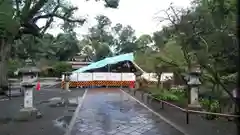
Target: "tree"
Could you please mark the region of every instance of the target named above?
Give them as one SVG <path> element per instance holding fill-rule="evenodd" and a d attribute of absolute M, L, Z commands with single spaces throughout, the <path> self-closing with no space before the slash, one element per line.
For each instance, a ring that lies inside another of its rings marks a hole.
<path fill-rule="evenodd" d="M 63 22 L 62 28 L 65 30 L 68 29 L 72 30 L 75 25 L 79 24 L 83 24 L 85 21 L 85 19 L 73 17 L 74 13 L 78 8 L 70 4 L 65 1 L 55 0 L 17 0 L 13 1 L 5 0 L 0 0 L 0 44 L 1 51 L 0 54 L 1 58 L 0 65 L 0 69 L 2 73 L 0 76 L 0 86 L 7 85 L 6 66 L 6 62 L 12 45 L 14 40 L 21 37 L 24 34 L 30 34 L 35 36 L 39 36 L 47 30 L 51 25 L 55 19 L 61 19 Z M 105 0 L 106 7 L 116 8 L 118 5 L 118 0 Z M 37 24 L 38 21 L 43 19 L 47 21 L 43 27 L 39 27 Z"/>
<path fill-rule="evenodd" d="M 213 90 L 222 90 L 229 95 L 230 99 L 232 99 L 236 104 L 236 101 L 231 94 L 232 84 L 229 84 L 235 81 L 228 81 L 231 80 L 236 80 L 236 76 L 237 68 L 236 64 L 238 59 L 237 54 L 237 41 L 235 29 L 236 15 L 236 1 L 232 0 L 228 0 L 224 1 L 222 0 L 218 1 L 212 0 L 208 1 L 204 0 L 197 0 L 193 2 L 193 6 L 189 9 L 177 9 L 171 5 L 168 9 L 163 11 L 166 15 L 166 17 L 162 17 L 161 20 L 166 20 L 170 22 L 169 26 L 164 29 L 168 31 L 160 31 L 160 33 L 166 33 L 166 35 L 171 34 L 167 41 L 171 40 L 175 41 L 180 48 L 183 55 L 184 60 L 186 63 L 186 69 L 180 70 L 185 72 L 189 70 L 194 63 L 200 64 L 203 72 L 203 76 L 202 80 L 205 82 L 211 82 L 212 84 Z M 173 62 L 173 58 L 166 60 L 161 58 L 160 60 L 170 64 L 179 68 L 178 64 Z M 159 47 L 160 53 L 162 47 Z M 160 37 L 160 43 L 162 42 Z M 161 45 L 165 45 L 167 44 L 159 44 Z M 228 66 L 225 64 L 228 63 Z"/>
<path fill-rule="evenodd" d="M 156 62 L 155 55 L 157 54 L 152 50 L 150 49 L 152 48 L 149 48 L 144 51 L 136 51 L 135 56 L 135 60 L 134 60 L 144 71 L 149 72 L 155 72 L 155 67 L 157 63 Z"/>
<path fill-rule="evenodd" d="M 12 48 L 11 52 L 13 57 L 25 60 L 29 58 L 33 60 L 33 61 L 37 61 L 41 58 L 49 59 L 52 60 L 65 61 L 71 58 L 77 53 L 79 52 L 81 48 L 77 39 L 76 35 L 73 33 L 59 33 L 56 38 L 49 34 L 45 34 L 41 37 L 40 38 L 29 34 L 26 34 L 21 37 L 21 39 L 15 40 L 15 42 Z"/>
<path fill-rule="evenodd" d="M 119 24 L 117 24 L 112 28 L 113 34 L 115 38 L 114 43 L 116 54 L 120 54 L 124 53 L 135 52 L 138 48 L 137 44 L 136 43 L 136 39 L 137 39 L 135 35 L 135 30 L 130 26 L 129 25 L 125 27 L 118 23 Z"/>
<path fill-rule="evenodd" d="M 54 51 L 56 56 L 57 56 L 57 60 L 61 61 L 65 61 L 71 58 L 77 54 L 80 50 L 81 49 L 79 45 L 79 43 L 77 39 L 76 34 L 66 33 L 60 33 L 62 34 L 58 34 L 58 36 L 56 38 L 55 42 L 53 42 L 53 47 L 52 45 L 53 51 Z"/>
<path fill-rule="evenodd" d="M 136 42 L 138 49 L 143 50 L 147 49 L 151 44 L 153 41 L 151 36 L 146 34 L 142 35 L 136 40 Z"/>
<path fill-rule="evenodd" d="M 90 58 L 92 61 L 96 61 L 104 59 L 104 58 L 112 55 L 112 52 L 110 48 L 113 44 L 113 37 L 110 31 L 111 22 L 109 18 L 105 16 L 101 15 L 100 15 L 96 17 L 97 23 L 97 24 L 89 29 L 89 34 L 85 35 L 85 36 L 81 43 L 85 46 L 82 51 L 82 53 L 86 53 L 84 54 L 88 56 L 89 60 Z"/>
<path fill-rule="evenodd" d="M 154 42 L 154 46 L 159 49 L 163 48 L 164 46 L 168 41 L 171 36 L 171 32 L 170 34 L 168 29 L 170 28 L 164 27 L 161 31 L 157 31 L 153 33 L 153 37 L 152 38 Z"/>

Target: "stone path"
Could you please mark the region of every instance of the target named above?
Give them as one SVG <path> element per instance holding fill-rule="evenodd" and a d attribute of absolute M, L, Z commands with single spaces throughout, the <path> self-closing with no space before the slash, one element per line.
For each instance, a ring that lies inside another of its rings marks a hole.
<path fill-rule="evenodd" d="M 155 115 L 119 89 L 90 89 L 87 93 L 76 119 L 74 122 L 73 127 L 71 127 L 70 135 L 184 135 L 180 132 Z"/>

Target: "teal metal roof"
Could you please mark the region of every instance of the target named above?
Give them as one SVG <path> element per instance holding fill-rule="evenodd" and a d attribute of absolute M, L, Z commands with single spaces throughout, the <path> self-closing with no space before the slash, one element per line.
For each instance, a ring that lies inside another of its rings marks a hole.
<path fill-rule="evenodd" d="M 134 57 L 133 53 L 126 53 L 128 54 L 117 55 L 119 56 L 109 57 L 104 59 L 96 62 L 84 67 L 80 68 L 77 70 L 73 71 L 73 73 L 80 72 L 84 72 L 88 70 L 100 68 L 110 64 L 115 64 L 119 62 L 126 61 L 132 61 L 132 62 L 134 61 Z"/>

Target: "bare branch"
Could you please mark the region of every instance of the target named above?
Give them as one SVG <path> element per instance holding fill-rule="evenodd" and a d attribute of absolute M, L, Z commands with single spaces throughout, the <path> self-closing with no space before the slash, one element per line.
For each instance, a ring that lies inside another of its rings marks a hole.
<path fill-rule="evenodd" d="M 43 35 L 45 33 L 48 28 L 49 28 L 54 19 L 53 18 L 52 16 L 46 23 L 46 24 L 43 28 L 41 32 Z"/>
<path fill-rule="evenodd" d="M 179 23 L 180 19 L 178 16 L 180 15 L 177 14 L 175 9 L 171 6 L 170 7 L 170 8 L 174 15 L 174 19 L 175 17 Z"/>

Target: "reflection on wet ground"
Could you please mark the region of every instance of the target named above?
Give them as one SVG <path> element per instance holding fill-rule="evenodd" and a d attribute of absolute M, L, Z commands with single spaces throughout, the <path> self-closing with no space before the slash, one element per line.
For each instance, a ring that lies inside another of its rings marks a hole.
<path fill-rule="evenodd" d="M 80 110 L 74 125 L 71 131 L 71 135 L 183 135 L 183 134 L 168 124 L 148 110 L 124 93 L 117 89 L 104 91 L 106 90 L 91 89 L 93 90 L 89 90 L 83 102 L 83 104 Z"/>
<path fill-rule="evenodd" d="M 48 103 L 49 107 L 66 107 L 67 110 L 66 111 L 63 116 L 60 117 L 53 121 L 54 125 L 55 126 L 65 131 L 66 129 L 69 125 L 72 118 L 72 116 L 75 111 L 76 107 L 77 107 L 80 100 L 82 100 L 82 97 L 70 97 L 66 99 L 65 99 L 61 97 L 55 97 L 50 99 L 45 103 Z"/>
<path fill-rule="evenodd" d="M 58 127 L 63 130 L 65 130 L 68 126 L 72 118 L 72 116 L 63 116 L 61 117 L 60 117 L 53 121 L 54 122 L 54 126 Z"/>
<path fill-rule="evenodd" d="M 54 107 L 67 107 L 65 106 L 70 107 L 77 107 L 79 102 L 80 99 L 81 101 L 81 97 L 71 97 L 66 99 L 61 97 L 54 97 L 48 100 L 44 100 L 36 104 L 42 104 L 46 103 L 49 105 L 47 106 Z"/>

